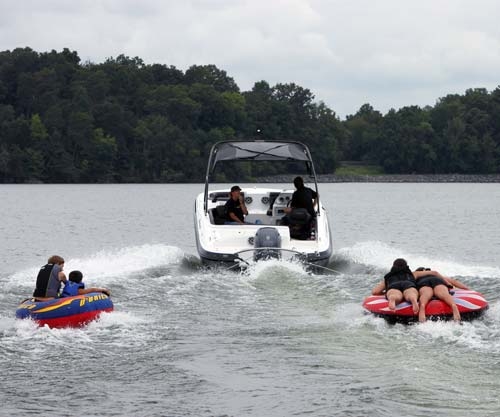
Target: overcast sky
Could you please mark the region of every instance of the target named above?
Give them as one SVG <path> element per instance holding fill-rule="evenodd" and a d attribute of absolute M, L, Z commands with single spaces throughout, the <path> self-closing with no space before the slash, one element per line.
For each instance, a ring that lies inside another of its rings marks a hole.
<path fill-rule="evenodd" d="M 77 51 L 82 60 L 98 63 L 121 54 L 140 57 L 147 63 L 163 63 L 185 70 L 192 64 L 214 64 L 232 76 L 243 91 L 251 89 L 256 81 L 265 80 L 272 84 L 293 82 L 310 89 L 318 101 L 323 101 L 342 118 L 356 112 L 365 102 L 384 113 L 390 109 L 410 105 L 434 105 L 438 98 L 450 93 L 463 94 L 467 88 L 485 87 L 490 91 L 500 85 L 500 0 L 194 0 L 0 0 L 0 51 L 28 46 L 37 51 L 61 50 L 65 47 Z"/>

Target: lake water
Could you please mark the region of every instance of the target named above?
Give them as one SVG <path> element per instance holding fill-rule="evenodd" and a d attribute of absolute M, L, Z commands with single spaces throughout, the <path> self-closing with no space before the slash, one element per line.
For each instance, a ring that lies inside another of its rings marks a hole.
<path fill-rule="evenodd" d="M 197 258 L 192 215 L 195 195 L 203 190 L 201 185 L 0 185 L 0 370 L 0 416 L 393 416 L 500 416 L 500 225 L 500 184 L 343 184 L 320 184 L 321 199 L 329 211 L 335 250 L 330 267 L 341 273 L 311 275 L 298 265 L 275 261 L 261 263 L 244 273 L 202 269 Z M 458 325 L 450 322 L 430 322 L 414 326 L 392 325 L 365 313 L 360 304 L 373 285 L 381 279 L 396 257 L 406 257 L 411 267 L 428 266 L 458 278 L 486 296 L 491 307 L 482 319 Z M 38 268 L 54 253 L 66 258 L 65 270 L 81 269 L 87 285 L 111 288 L 115 311 L 82 329 L 37 328 L 32 322 L 13 318 L 18 302 L 32 293 Z"/>

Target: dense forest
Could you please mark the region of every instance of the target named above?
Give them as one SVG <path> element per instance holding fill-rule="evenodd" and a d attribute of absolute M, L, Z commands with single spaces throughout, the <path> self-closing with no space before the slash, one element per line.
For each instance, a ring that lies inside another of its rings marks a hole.
<path fill-rule="evenodd" d="M 469 89 L 462 95 L 455 94 L 440 98 L 433 107 L 408 106 L 382 114 L 366 103 L 358 111 L 342 120 L 326 104 L 315 102 L 312 91 L 292 83 L 271 86 L 265 81 L 256 82 L 251 90 L 242 92 L 232 78 L 214 65 L 193 65 L 184 72 L 172 66 L 144 63 L 141 59 L 121 55 L 101 63 L 81 62 L 77 52 L 67 50 L 38 53 L 29 48 L 0 52 L 0 182 L 65 182 L 198 182 L 203 180 L 208 153 L 212 144 L 220 140 L 237 139 L 299 140 L 310 146 L 318 174 L 332 174 L 342 161 L 357 161 L 380 166 L 385 173 L 445 173 L 484 174 L 500 172 L 500 87 L 491 92 L 484 89 Z M 244 171 L 244 180 L 263 173 Z M 272 175 L 272 165 L 265 172 Z"/>

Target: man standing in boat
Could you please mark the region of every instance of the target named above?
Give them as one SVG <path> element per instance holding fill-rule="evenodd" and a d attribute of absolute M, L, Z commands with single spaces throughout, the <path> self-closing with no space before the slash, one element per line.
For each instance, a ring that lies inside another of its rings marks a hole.
<path fill-rule="evenodd" d="M 245 224 L 244 216 L 248 215 L 248 211 L 245 205 L 243 196 L 241 194 L 241 188 L 236 185 L 231 188 L 230 193 L 230 197 L 225 206 L 227 215 L 227 219 L 226 224 Z"/>
<path fill-rule="evenodd" d="M 67 279 L 63 271 L 65 261 L 62 257 L 55 255 L 49 258 L 46 265 L 42 266 L 38 274 L 36 282 L 36 287 L 32 296 L 38 301 L 45 301 L 58 297 L 62 282 L 66 283 Z"/>
<path fill-rule="evenodd" d="M 317 196 L 317 192 L 308 187 L 305 187 L 304 182 L 302 177 L 298 176 L 293 180 L 296 191 L 292 194 L 292 199 L 290 204 L 290 208 L 285 209 L 285 213 L 290 213 L 293 209 L 298 208 L 302 208 L 306 209 L 311 216 L 311 218 L 316 218 L 316 213 L 314 208 L 316 205 Z"/>
<path fill-rule="evenodd" d="M 281 220 L 280 224 L 285 225 L 290 227 L 290 234 L 291 238 L 303 240 L 308 239 L 315 234 L 311 233 L 315 225 L 316 213 L 315 208 L 318 196 L 317 192 L 306 186 L 304 184 L 303 178 L 299 176 L 294 179 L 294 185 L 296 189 L 292 196 L 289 207 L 284 210 L 286 214 Z"/>

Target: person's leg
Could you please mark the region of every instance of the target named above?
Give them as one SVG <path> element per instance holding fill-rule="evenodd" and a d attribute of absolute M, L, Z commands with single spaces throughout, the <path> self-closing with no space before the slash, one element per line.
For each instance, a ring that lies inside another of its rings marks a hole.
<path fill-rule="evenodd" d="M 457 306 L 453 298 L 449 293 L 449 288 L 444 285 L 437 285 L 434 289 L 434 295 L 441 300 L 451 307 L 453 314 L 453 319 L 456 321 L 460 321 L 461 317 Z"/>
<path fill-rule="evenodd" d="M 390 310 L 395 310 L 397 304 L 399 304 L 403 299 L 403 294 L 400 290 L 394 289 L 389 289 L 386 294 L 386 297 L 388 301 L 388 306 Z"/>
<path fill-rule="evenodd" d="M 425 286 L 420 288 L 419 293 L 419 322 L 425 322 L 426 320 L 426 306 L 432 297 L 434 293 L 432 288 L 427 286 Z"/>
<path fill-rule="evenodd" d="M 417 289 L 413 287 L 410 287 L 405 290 L 403 294 L 404 295 L 404 299 L 412 304 L 414 314 L 417 314 L 419 311 L 418 298 L 419 294 Z"/>

